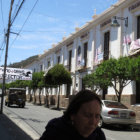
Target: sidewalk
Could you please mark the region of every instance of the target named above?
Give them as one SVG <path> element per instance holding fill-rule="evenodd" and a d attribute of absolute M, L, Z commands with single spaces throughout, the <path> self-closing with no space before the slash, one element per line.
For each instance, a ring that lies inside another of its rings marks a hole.
<path fill-rule="evenodd" d="M 29 136 L 15 124 L 5 115 L 4 114 L 0 114 L 0 139 L 3 140 L 31 140 L 33 139 Z"/>

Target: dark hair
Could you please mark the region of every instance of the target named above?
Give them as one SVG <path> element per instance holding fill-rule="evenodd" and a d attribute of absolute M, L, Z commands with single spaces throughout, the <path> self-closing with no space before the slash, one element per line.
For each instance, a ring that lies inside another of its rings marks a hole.
<path fill-rule="evenodd" d="M 64 113 L 64 117 L 68 119 L 70 119 L 70 117 L 72 114 L 76 114 L 79 110 L 82 104 L 95 100 L 97 100 L 101 106 L 102 108 L 102 104 L 101 100 L 98 95 L 90 90 L 82 90 L 78 92 L 74 97 L 70 103 L 67 109 Z"/>

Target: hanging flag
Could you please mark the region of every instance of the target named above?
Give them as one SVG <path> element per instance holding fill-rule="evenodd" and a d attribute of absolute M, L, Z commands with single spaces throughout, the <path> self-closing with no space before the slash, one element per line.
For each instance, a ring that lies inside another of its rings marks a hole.
<path fill-rule="evenodd" d="M 5 79 L 14 80 L 32 80 L 32 70 L 27 69 L 13 68 L 8 68 L 7 66 L 6 71 Z M 0 67 L 0 79 L 3 79 L 4 67 Z"/>

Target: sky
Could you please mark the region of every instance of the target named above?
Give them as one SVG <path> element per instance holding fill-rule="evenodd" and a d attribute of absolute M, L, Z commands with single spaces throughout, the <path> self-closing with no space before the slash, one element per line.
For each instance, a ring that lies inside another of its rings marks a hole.
<path fill-rule="evenodd" d="M 23 5 L 13 23 L 11 27 L 11 31 L 9 41 L 7 61 L 7 65 L 14 63 L 19 62 L 28 58 L 35 55 L 43 54 L 45 50 L 47 50 L 52 47 L 52 44 L 56 44 L 61 41 L 64 36 L 67 37 L 75 31 L 75 27 L 82 27 L 86 22 L 91 21 L 94 14 L 96 8 L 96 14 L 99 15 L 107 9 L 119 0 L 25 0 Z M 5 61 L 5 50 L 6 46 L 4 43 L 4 35 L 7 29 L 8 25 L 8 18 L 10 7 L 10 0 L 0 0 L 0 65 L 4 65 Z M 22 0 L 14 0 L 14 3 L 11 18 L 13 19 L 17 7 L 18 7 Z"/>

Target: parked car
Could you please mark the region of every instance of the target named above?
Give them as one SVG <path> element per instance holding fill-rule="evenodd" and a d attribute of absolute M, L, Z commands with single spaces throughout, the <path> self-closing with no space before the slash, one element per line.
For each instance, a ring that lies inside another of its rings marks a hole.
<path fill-rule="evenodd" d="M 130 109 L 129 109 L 123 104 L 119 102 L 115 101 L 106 100 L 102 100 L 103 105 L 102 107 L 101 118 L 99 124 L 100 127 L 104 126 L 106 124 L 111 124 L 116 125 L 127 126 L 125 125 L 129 126 L 135 123 L 136 121 L 136 115 L 134 111 Z"/>
<path fill-rule="evenodd" d="M 9 88 L 9 91 L 8 89 L 5 101 L 5 105 L 9 106 L 14 104 L 19 106 L 20 107 L 24 108 L 26 100 L 26 90 L 22 88 Z"/>

